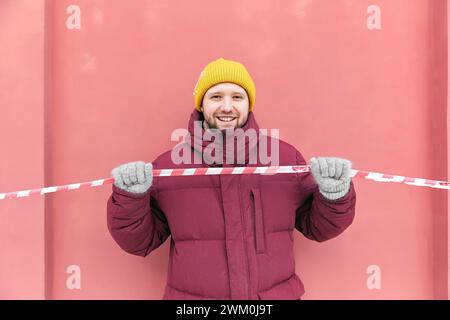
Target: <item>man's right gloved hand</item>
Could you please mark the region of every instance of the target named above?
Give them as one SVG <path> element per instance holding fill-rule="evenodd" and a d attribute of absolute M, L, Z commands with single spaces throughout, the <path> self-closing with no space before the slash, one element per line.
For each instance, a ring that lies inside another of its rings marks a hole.
<path fill-rule="evenodd" d="M 142 161 L 136 161 L 123 164 L 113 169 L 111 173 L 115 180 L 114 185 L 126 191 L 133 193 L 144 193 L 151 187 L 153 178 L 153 167 L 151 163 L 146 163 Z"/>

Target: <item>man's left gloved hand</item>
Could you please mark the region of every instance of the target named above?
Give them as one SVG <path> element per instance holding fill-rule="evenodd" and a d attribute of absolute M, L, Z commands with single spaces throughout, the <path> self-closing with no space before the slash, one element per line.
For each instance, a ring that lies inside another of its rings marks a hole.
<path fill-rule="evenodd" d="M 350 175 L 351 167 L 351 161 L 345 159 L 334 157 L 312 157 L 310 160 L 311 171 L 319 187 L 320 193 L 326 198 L 330 200 L 336 200 L 346 195 L 350 188 L 350 183 L 351 179 Z"/>

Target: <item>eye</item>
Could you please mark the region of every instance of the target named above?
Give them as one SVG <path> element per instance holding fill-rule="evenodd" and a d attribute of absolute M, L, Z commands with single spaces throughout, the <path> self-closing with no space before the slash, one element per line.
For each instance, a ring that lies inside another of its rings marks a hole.
<path fill-rule="evenodd" d="M 234 96 L 234 98 L 242 99 L 244 97 L 240 96 Z"/>
<path fill-rule="evenodd" d="M 218 95 L 213 95 L 215 96 L 211 96 L 211 99 L 220 98 L 220 96 Z"/>

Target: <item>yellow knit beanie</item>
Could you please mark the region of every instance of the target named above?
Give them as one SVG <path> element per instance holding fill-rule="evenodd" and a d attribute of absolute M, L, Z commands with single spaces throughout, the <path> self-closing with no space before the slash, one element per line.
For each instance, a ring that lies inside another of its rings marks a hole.
<path fill-rule="evenodd" d="M 207 90 L 213 86 L 219 83 L 229 82 L 237 84 L 246 90 L 249 100 L 249 111 L 252 111 L 255 103 L 255 98 L 256 92 L 254 83 L 252 78 L 245 67 L 245 66 L 238 62 L 221 58 L 220 58 L 209 63 L 203 70 L 200 75 L 194 90 L 195 106 L 199 112 L 202 105 L 203 97 Z"/>

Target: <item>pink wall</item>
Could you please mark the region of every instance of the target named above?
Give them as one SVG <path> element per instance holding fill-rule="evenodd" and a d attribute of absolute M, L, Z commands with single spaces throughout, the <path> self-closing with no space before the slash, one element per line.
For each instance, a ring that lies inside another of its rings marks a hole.
<path fill-rule="evenodd" d="M 0 160 L 0 191 L 21 190 L 44 184 L 44 70 L 44 0 L 28 1 L 0 0 L 0 99 L 1 117 L 0 134 L 2 138 L 2 154 Z M 43 299 L 45 285 L 44 198 L 40 196 L 0 201 L 0 299 Z"/>
<path fill-rule="evenodd" d="M 126 162 L 139 160 L 150 161 L 174 145 L 169 136 L 175 128 L 185 128 L 193 105 L 193 88 L 200 72 L 206 63 L 219 57 L 241 61 L 246 65 L 255 80 L 257 91 L 255 114 L 261 128 L 280 128 L 281 138 L 297 147 L 307 159 L 313 156 L 338 156 L 352 160 L 355 169 L 442 180 L 447 180 L 447 125 L 447 0 L 303 1 L 236 0 L 227 2 L 206 0 L 191 2 L 181 1 L 126 1 L 0 0 L 0 105 L 3 110 L 1 132 L 5 138 L 4 156 L 0 158 L 0 192 L 86 181 L 108 177 L 112 168 Z M 106 202 L 112 190 L 109 186 L 48 194 L 21 199 L 0 201 L 1 231 L 0 298 L 97 299 L 161 299 L 166 278 L 168 255 L 168 241 L 145 259 L 124 253 L 113 241 L 106 228 Z M 297 270 L 306 287 L 305 299 L 431 299 L 448 297 L 448 202 L 446 190 L 354 179 L 358 196 L 356 221 L 342 236 L 329 242 L 315 243 L 296 233 L 295 243 Z M 367 288 L 367 268 L 374 265 L 381 269 L 381 289 Z M 81 289 L 69 289 L 67 268 L 73 264 L 81 269 Z M 370 5 L 378 5 L 381 11 L 381 30 L 371 30 L 366 23 L 374 13 L 366 11 Z M 81 10 L 81 29 L 69 29 L 72 14 L 66 8 L 76 4 Z"/>

